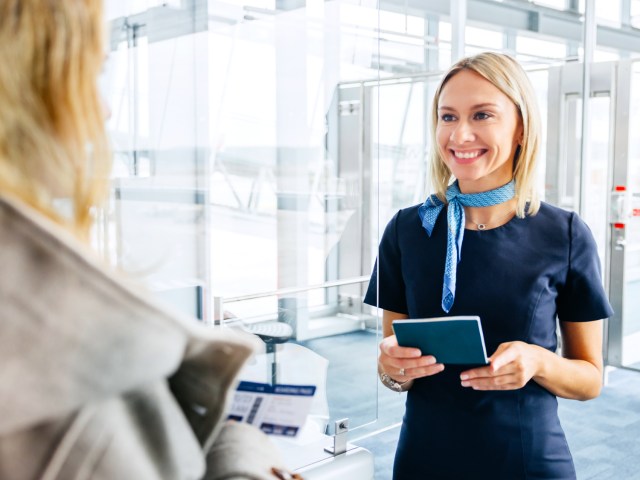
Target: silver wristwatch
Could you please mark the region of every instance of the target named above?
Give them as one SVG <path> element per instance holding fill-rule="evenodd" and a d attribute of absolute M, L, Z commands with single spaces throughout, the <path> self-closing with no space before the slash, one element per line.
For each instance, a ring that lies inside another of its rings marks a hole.
<path fill-rule="evenodd" d="M 383 384 L 388 388 L 392 390 L 397 392 L 401 392 L 405 391 L 404 386 L 410 382 L 410 380 L 402 383 L 398 382 L 392 378 L 386 373 L 382 372 L 380 375 L 380 379 Z"/>

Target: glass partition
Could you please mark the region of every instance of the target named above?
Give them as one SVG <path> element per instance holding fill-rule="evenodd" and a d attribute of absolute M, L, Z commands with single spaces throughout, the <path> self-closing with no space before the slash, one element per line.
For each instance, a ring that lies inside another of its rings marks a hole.
<path fill-rule="evenodd" d="M 109 208 L 103 216 L 102 248 L 116 265 L 145 284 L 165 303 L 202 318 L 204 305 L 202 293 L 207 281 L 207 270 L 202 262 L 208 241 L 206 193 L 205 186 L 208 151 L 207 116 L 199 99 L 207 97 L 207 79 L 200 76 L 200 66 L 206 59 L 206 35 L 194 28 L 193 24 L 182 25 L 179 20 L 194 18 L 199 11 L 193 6 L 184 7 L 178 2 L 107 2 L 109 16 L 125 12 L 128 16 L 111 18 L 111 47 L 101 83 L 111 111 L 108 126 L 114 155 L 113 194 Z"/>
<path fill-rule="evenodd" d="M 640 140 L 636 135 L 630 134 L 629 139 L 628 169 L 627 174 L 629 191 L 627 192 L 628 210 L 629 217 L 627 218 L 624 249 L 625 249 L 623 272 L 624 283 L 622 287 L 624 292 L 622 317 L 623 321 L 622 332 L 622 365 L 640 370 Z M 629 132 L 637 132 L 640 127 L 640 62 L 633 62 L 631 69 L 631 98 L 629 110 Z"/>
<path fill-rule="evenodd" d="M 246 326 L 276 321 L 292 326 L 293 340 L 279 348 L 281 378 L 326 382 L 327 411 L 317 413 L 321 432 L 332 432 L 334 421 L 348 417 L 350 430 L 376 420 L 376 358 L 378 335 L 375 322 L 361 304 L 372 266 L 370 253 L 360 247 L 367 240 L 371 205 L 368 200 L 370 186 L 364 182 L 373 159 L 338 135 L 336 128 L 355 139 L 369 115 L 360 96 L 342 97 L 338 84 L 357 78 L 377 78 L 379 15 L 374 3 L 332 2 L 276 2 L 273 9 L 239 5 L 244 21 L 224 22 L 219 19 L 228 14 L 221 4 L 210 4 L 209 20 L 209 101 L 211 156 L 209 227 L 211 237 L 210 288 L 212 302 L 211 323 L 235 318 Z M 304 347 L 327 362 L 314 376 L 296 346 Z"/>
<path fill-rule="evenodd" d="M 378 158 L 377 185 L 377 202 L 379 206 L 379 229 L 381 234 L 388 222 L 399 209 L 423 202 L 428 191 L 427 151 L 430 143 L 429 132 L 430 105 L 436 85 L 440 78 L 440 73 L 436 71 L 429 75 L 417 76 L 410 78 L 387 79 L 383 84 L 371 86 L 372 101 L 378 121 L 379 135 L 375 146 Z"/>
<path fill-rule="evenodd" d="M 350 431 L 374 423 L 378 415 L 377 346 L 380 340 L 375 312 L 361 303 L 373 265 L 378 236 L 371 219 L 378 216 L 370 174 L 377 164 L 377 152 L 358 142 L 365 125 L 374 124 L 371 108 L 362 91 L 346 91 L 343 82 L 378 79 L 380 34 L 422 32 L 422 24 L 400 24 L 393 14 L 380 19 L 375 2 L 334 1 L 119 2 L 112 0 L 109 4 L 111 50 L 102 85 L 113 111 L 108 125 L 114 151 L 113 196 L 97 233 L 103 249 L 113 262 L 149 288 L 165 306 L 190 314 L 215 328 L 239 328 L 256 333 L 258 326 L 285 324 L 291 328 L 291 339 L 259 353 L 241 375 L 241 380 L 318 385 L 309 420 L 299 438 L 285 444 L 283 449 L 293 451 L 316 434 L 327 445 L 336 420 L 348 418 Z M 314 462 L 331 455 L 320 445 L 305 461 Z"/>

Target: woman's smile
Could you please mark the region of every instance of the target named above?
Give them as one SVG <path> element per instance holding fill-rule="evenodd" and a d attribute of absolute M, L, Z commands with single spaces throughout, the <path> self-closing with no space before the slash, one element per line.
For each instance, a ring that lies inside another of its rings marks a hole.
<path fill-rule="evenodd" d="M 465 150 L 449 149 L 456 162 L 460 164 L 468 164 L 472 163 L 484 155 L 488 151 L 485 149 Z"/>

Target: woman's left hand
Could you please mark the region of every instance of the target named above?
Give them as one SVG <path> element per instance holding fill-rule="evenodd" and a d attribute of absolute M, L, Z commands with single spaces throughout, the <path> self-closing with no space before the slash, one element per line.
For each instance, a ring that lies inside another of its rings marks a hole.
<path fill-rule="evenodd" d="M 524 342 L 516 341 L 502 343 L 491 357 L 489 357 L 490 365 L 476 368 L 462 372 L 460 376 L 462 386 L 472 388 L 476 390 L 510 390 L 522 388 L 537 373 L 541 360 L 541 353 L 538 347 Z"/>

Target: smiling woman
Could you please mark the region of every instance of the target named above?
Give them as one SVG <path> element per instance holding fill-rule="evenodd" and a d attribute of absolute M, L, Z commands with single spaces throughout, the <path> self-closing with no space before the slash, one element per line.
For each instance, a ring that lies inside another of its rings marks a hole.
<path fill-rule="evenodd" d="M 496 148 L 501 147 L 502 158 L 511 169 L 503 171 L 503 182 L 488 186 L 485 190 L 504 184 L 514 178 L 516 182 L 516 210 L 519 217 L 524 217 L 525 213 L 536 214 L 540 204 L 538 194 L 534 187 L 536 159 L 540 141 L 540 117 L 533 89 L 525 73 L 513 59 L 505 55 L 487 53 L 462 60 L 451 68 L 436 91 L 432 106 L 432 140 L 439 148 L 431 150 L 430 166 L 432 181 L 436 195 L 443 200 L 452 176 L 458 177 L 452 170 L 452 162 L 447 161 L 452 155 L 446 151 L 456 145 L 462 154 L 470 149 L 480 147 L 484 148 L 493 147 L 494 151 L 488 156 L 496 156 Z M 493 145 L 475 145 L 467 140 L 463 145 L 441 143 L 455 141 L 457 137 L 450 137 L 456 132 L 449 130 L 463 121 L 475 127 L 466 133 L 482 136 L 471 141 L 480 142 L 488 134 Z M 473 117 L 455 120 L 462 112 L 449 112 L 447 108 L 467 109 L 466 114 Z M 479 191 L 469 184 L 469 190 L 462 189 L 468 193 Z M 490 160 L 499 162 L 498 157 Z M 453 124 L 449 129 L 449 124 L 453 119 Z M 443 138 L 447 133 L 449 137 Z"/>
<path fill-rule="evenodd" d="M 490 82 L 473 71 L 463 70 L 449 80 L 441 91 L 437 111 L 439 116 L 436 126 L 436 136 L 439 157 L 456 179 L 462 192 L 473 193 L 489 191 L 507 184 L 512 180 L 514 163 L 522 139 L 523 129 L 521 120 L 516 106 L 509 98 Z M 466 221 L 468 226 L 476 225 L 483 230 L 489 225 L 494 228 L 506 223 L 515 213 L 516 200 L 514 198 L 501 203 L 480 208 L 468 206 Z"/>
<path fill-rule="evenodd" d="M 433 100 L 431 168 L 434 192 L 423 204 L 399 210 L 385 230 L 365 302 L 383 309 L 383 331 L 378 366 L 382 382 L 395 390 L 409 390 L 394 466 L 394 479 L 490 478 L 495 479 L 534 478 L 575 479 L 574 464 L 557 415 L 557 396 L 584 400 L 598 396 L 602 384 L 601 319 L 612 313 L 602 286 L 596 247 L 590 231 L 577 215 L 539 201 L 533 183 L 539 141 L 539 118 L 531 86 L 522 68 L 508 56 L 485 52 L 456 63 L 443 78 Z M 453 316 L 480 315 L 490 365 L 444 365 L 427 352 L 400 346 L 392 330 L 393 319 L 442 317 L 443 311 Z M 563 333 L 563 356 L 557 354 L 556 317 Z"/>
<path fill-rule="evenodd" d="M 470 193 L 487 191 L 508 183 L 512 179 L 514 158 L 522 135 L 522 125 L 516 107 L 510 99 L 491 83 L 472 71 L 462 71 L 448 82 L 442 90 L 438 107 L 439 117 L 436 129 L 436 136 L 441 157 L 451 172 L 458 180 L 461 190 Z"/>

